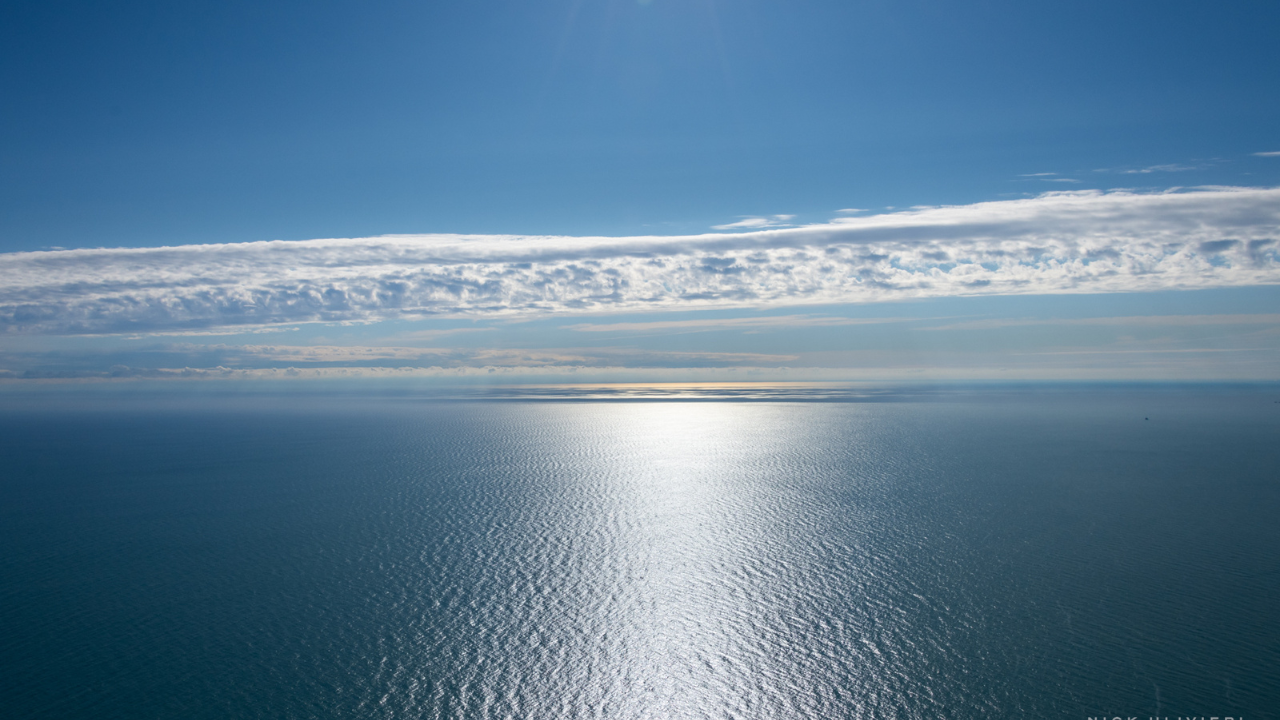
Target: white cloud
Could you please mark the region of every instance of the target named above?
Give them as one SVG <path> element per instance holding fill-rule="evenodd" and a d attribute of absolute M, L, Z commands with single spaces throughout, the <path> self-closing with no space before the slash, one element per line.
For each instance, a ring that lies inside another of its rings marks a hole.
<path fill-rule="evenodd" d="M 1280 151 L 1268 151 L 1266 152 L 1258 152 L 1252 154 L 1259 157 L 1280 157 Z"/>
<path fill-rule="evenodd" d="M 1123 174 L 1150 174 L 1156 172 L 1177 172 L 1193 170 L 1196 168 L 1190 166 L 1171 164 L 1161 164 L 1139 169 L 1132 169 L 1120 171 Z"/>
<path fill-rule="evenodd" d="M 780 214 L 767 217 L 750 216 L 736 222 L 722 225 L 713 226 L 713 229 L 721 230 L 758 229 L 785 226 L 787 222 L 794 218 L 794 215 Z"/>
<path fill-rule="evenodd" d="M 826 224 L 735 233 L 669 237 L 571 237 L 431 235 L 0 254 L 0 328 L 9 333 L 125 333 L 255 327 L 307 322 L 370 322 L 393 318 L 500 316 L 854 303 L 937 296 L 1121 292 L 1280 284 L 1280 188 L 1210 188 L 1191 192 L 1142 193 L 1089 191 L 1050 193 L 1035 198 L 918 209 L 868 216 L 839 218 Z"/>
<path fill-rule="evenodd" d="M 1018 177 L 1039 180 L 1044 182 L 1065 183 L 1080 183 L 1081 181 L 1077 179 L 1064 177 L 1058 177 L 1060 174 L 1056 172 L 1040 172 L 1036 173 L 1019 174 Z"/>

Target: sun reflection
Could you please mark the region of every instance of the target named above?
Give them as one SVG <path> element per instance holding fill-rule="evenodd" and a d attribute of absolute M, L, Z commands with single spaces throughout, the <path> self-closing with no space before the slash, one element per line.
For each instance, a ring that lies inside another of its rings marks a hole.
<path fill-rule="evenodd" d="M 755 592 L 770 550 L 766 512 L 755 481 L 777 438 L 760 421 L 760 409 L 729 403 L 683 404 L 653 403 L 610 409 L 623 414 L 625 450 L 606 454 L 619 464 L 608 474 L 616 480 L 609 488 L 621 516 L 633 574 L 627 586 L 618 589 L 628 601 L 614 619 L 626 629 L 628 650 L 615 673 L 627 690 L 615 699 L 628 703 L 624 716 L 688 717 L 707 707 L 710 693 L 720 698 L 716 702 L 751 707 L 771 675 L 767 661 L 768 639 L 757 634 Z"/>

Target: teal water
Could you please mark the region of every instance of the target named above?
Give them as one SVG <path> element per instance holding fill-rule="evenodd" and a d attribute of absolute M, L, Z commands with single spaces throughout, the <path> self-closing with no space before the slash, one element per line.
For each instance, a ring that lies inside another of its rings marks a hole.
<path fill-rule="evenodd" d="M 462 402 L 304 398 L 112 403 L 0 409 L 0 716 L 7 718 L 836 718 L 1079 718 L 1120 715 L 1280 717 L 1280 411 L 1275 392 L 1175 392 L 994 393 L 883 402 Z"/>

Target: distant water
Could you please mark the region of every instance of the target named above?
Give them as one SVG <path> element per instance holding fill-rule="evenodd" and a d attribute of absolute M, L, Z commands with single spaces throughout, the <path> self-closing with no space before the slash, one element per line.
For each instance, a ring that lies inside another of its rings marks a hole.
<path fill-rule="evenodd" d="M 1280 406 L 1277 392 L 1098 392 L 963 395 L 889 402 L 458 402 L 305 398 L 94 405 L 85 409 L 0 409 L 0 716 L 7 718 L 1083 718 L 1103 715 L 1280 717 Z"/>

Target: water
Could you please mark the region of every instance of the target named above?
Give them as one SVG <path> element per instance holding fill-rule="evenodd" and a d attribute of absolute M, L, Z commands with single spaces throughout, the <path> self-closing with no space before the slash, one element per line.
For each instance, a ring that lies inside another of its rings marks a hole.
<path fill-rule="evenodd" d="M 981 394 L 894 402 L 454 402 L 312 399 L 137 403 L 77 410 L 15 408 L 0 414 L 0 707 L 5 718 L 418 718 L 1079 718 L 1121 715 L 1280 717 L 1280 471 L 1280 407 L 1267 392 Z"/>

